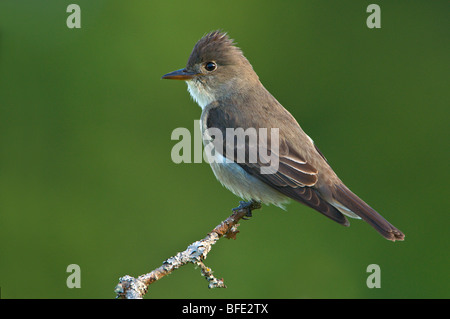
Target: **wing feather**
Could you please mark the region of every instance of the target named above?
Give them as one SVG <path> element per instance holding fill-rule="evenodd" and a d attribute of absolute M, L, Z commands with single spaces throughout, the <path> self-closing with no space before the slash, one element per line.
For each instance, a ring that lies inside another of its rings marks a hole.
<path fill-rule="evenodd" d="M 234 145 L 233 149 L 225 143 L 229 140 L 226 137 L 227 128 L 234 128 L 242 127 L 244 130 L 248 128 L 240 122 L 235 114 L 240 113 L 231 107 L 224 107 L 219 105 L 208 110 L 208 115 L 206 119 L 206 124 L 207 128 L 216 128 L 221 130 L 223 135 L 223 141 L 216 150 L 224 157 L 235 162 L 239 165 L 248 173 L 256 177 L 281 193 L 318 211 L 333 220 L 345 226 L 349 226 L 349 223 L 343 214 L 321 197 L 320 192 L 314 188 L 318 180 L 318 170 L 300 154 L 298 154 L 280 134 L 279 148 L 279 152 L 278 156 L 279 162 L 278 170 L 271 174 L 261 174 L 261 168 L 270 165 L 267 160 L 269 155 L 272 155 L 270 140 L 262 145 L 259 144 L 259 138 L 253 139 L 258 145 L 249 145 L 252 138 L 244 139 L 246 145 Z M 247 151 L 257 149 L 259 155 L 256 162 L 250 162 L 247 153 L 244 161 L 238 159 L 238 150 L 243 148 Z M 231 139 L 236 144 L 236 139 Z"/>

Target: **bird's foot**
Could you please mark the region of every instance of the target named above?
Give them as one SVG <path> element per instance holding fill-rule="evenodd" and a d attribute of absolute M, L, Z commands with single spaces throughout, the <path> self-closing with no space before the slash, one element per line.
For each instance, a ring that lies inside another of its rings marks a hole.
<path fill-rule="evenodd" d="M 234 212 L 241 210 L 246 210 L 246 212 L 245 217 L 242 217 L 242 219 L 247 220 L 251 217 L 252 217 L 252 210 L 258 209 L 262 207 L 261 204 L 261 202 L 252 200 L 251 200 L 247 202 L 243 201 L 240 201 L 240 205 L 237 207 L 232 209 L 233 213 Z"/>

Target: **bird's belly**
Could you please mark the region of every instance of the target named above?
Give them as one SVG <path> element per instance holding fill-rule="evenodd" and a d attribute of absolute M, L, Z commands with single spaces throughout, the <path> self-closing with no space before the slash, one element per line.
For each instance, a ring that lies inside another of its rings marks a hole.
<path fill-rule="evenodd" d="M 266 204 L 272 204 L 280 207 L 284 209 L 284 204 L 289 203 L 289 198 L 279 192 L 245 171 L 241 166 L 233 162 L 226 162 L 220 154 L 216 154 L 216 159 L 210 165 L 217 179 L 227 188 L 236 195 L 246 200 L 255 200 L 260 201 Z M 218 160 L 217 156 L 222 159 L 222 161 Z"/>

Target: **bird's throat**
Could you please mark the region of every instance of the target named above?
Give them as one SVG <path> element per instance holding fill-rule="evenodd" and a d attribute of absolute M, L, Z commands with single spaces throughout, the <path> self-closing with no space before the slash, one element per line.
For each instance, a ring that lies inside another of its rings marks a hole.
<path fill-rule="evenodd" d="M 192 80 L 186 81 L 186 82 L 188 86 L 188 90 L 191 96 L 198 105 L 203 109 L 204 109 L 207 105 L 216 100 L 216 99 L 212 93 L 208 91 L 202 83 L 197 80 Z"/>

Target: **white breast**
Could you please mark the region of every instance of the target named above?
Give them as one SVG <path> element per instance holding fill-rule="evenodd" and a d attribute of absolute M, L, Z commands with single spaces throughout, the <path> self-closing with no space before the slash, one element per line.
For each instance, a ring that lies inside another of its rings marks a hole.
<path fill-rule="evenodd" d="M 223 162 L 223 163 L 212 162 L 211 167 L 217 179 L 227 188 L 236 195 L 246 200 L 254 199 L 255 200 L 260 201 L 266 204 L 272 204 L 285 209 L 284 205 L 289 202 L 289 198 L 279 192 L 253 176 L 247 173 L 244 169 L 234 162 L 230 163 Z"/>

